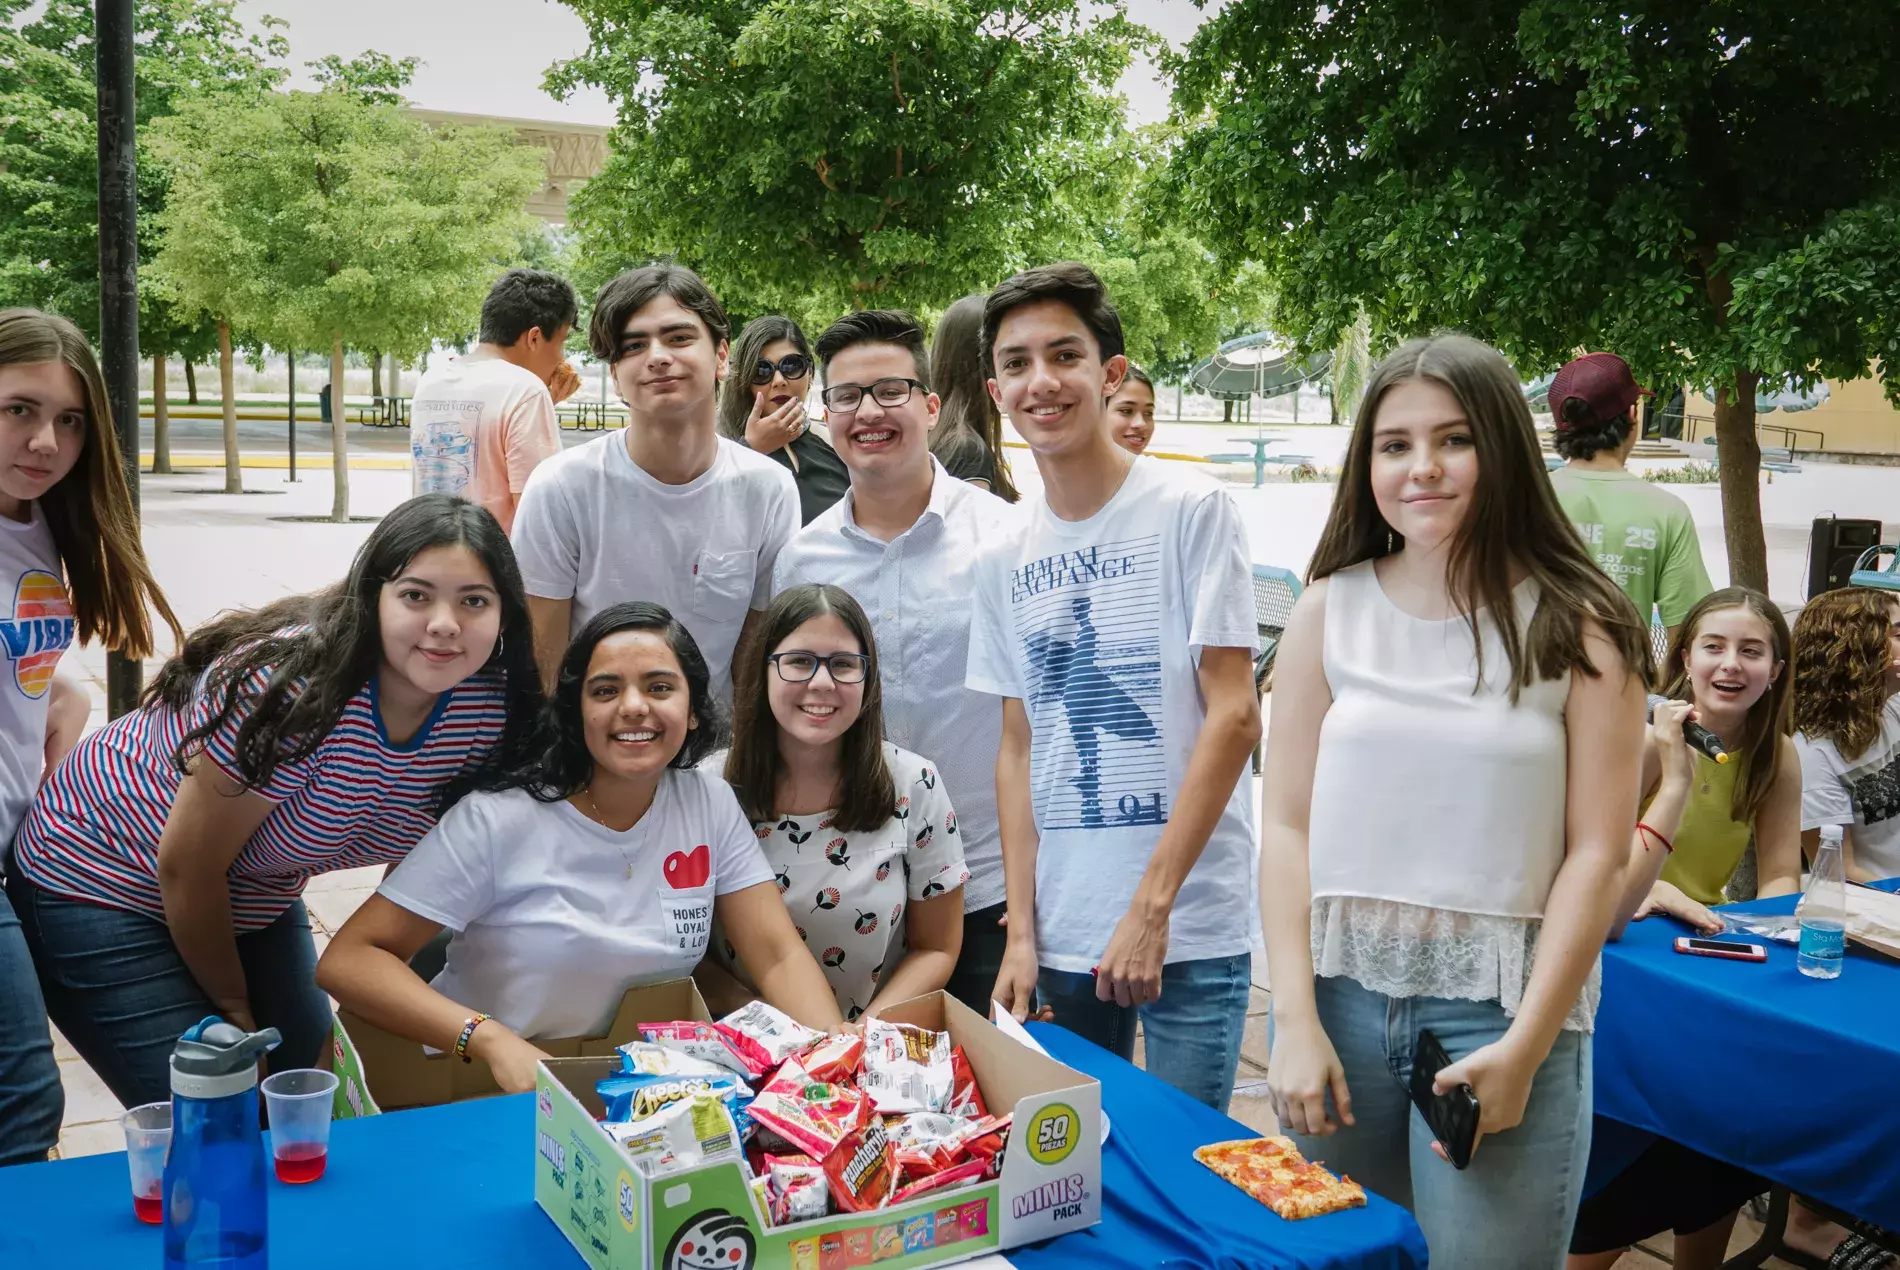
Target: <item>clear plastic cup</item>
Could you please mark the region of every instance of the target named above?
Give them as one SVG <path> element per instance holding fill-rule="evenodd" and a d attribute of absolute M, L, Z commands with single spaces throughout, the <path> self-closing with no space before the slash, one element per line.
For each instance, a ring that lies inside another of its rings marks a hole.
<path fill-rule="evenodd" d="M 325 1172 L 334 1094 L 339 1080 L 332 1072 L 313 1069 L 300 1069 L 276 1073 L 261 1082 L 271 1135 L 275 1171 L 279 1180 L 293 1185 L 316 1181 Z"/>
<path fill-rule="evenodd" d="M 155 1102 L 132 1108 L 122 1115 L 121 1122 L 126 1138 L 131 1190 L 135 1214 L 140 1221 L 150 1224 L 162 1224 L 162 1193 L 163 1175 L 172 1134 L 172 1110 L 170 1102 Z"/>

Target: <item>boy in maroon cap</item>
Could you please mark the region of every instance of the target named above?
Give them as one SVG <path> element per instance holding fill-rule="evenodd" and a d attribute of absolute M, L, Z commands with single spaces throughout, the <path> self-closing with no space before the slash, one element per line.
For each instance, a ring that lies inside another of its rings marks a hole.
<path fill-rule="evenodd" d="M 1691 606 L 1711 590 L 1691 515 L 1682 499 L 1626 470 L 1626 461 L 1640 435 L 1638 398 L 1649 394 L 1636 384 L 1625 361 L 1612 353 L 1589 353 L 1563 366 L 1550 386 L 1549 401 L 1556 428 L 1555 448 L 1568 462 L 1550 478 L 1559 500 L 1598 563 L 1647 617 L 1655 610 L 1671 635 Z"/>

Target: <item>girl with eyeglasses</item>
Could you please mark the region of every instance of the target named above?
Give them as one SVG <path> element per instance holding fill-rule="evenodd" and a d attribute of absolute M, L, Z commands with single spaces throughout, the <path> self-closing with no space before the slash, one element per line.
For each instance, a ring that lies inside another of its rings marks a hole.
<path fill-rule="evenodd" d="M 753 320 L 742 330 L 734 344 L 727 378 L 722 386 L 719 407 L 719 433 L 781 463 L 793 473 L 801 500 L 801 524 L 807 524 L 842 498 L 849 485 L 849 473 L 825 437 L 812 427 L 805 410 L 815 364 L 811 349 L 799 325 L 787 317 L 770 315 Z"/>
<path fill-rule="evenodd" d="M 755 658 L 737 671 L 734 741 L 724 770 L 759 839 L 793 921 L 829 980 L 840 1011 L 848 1021 L 946 985 L 960 953 L 966 873 L 955 813 L 935 764 L 883 740 L 880 682 L 869 620 L 850 594 L 834 586 L 808 583 L 782 592 L 767 612 Z M 736 994 L 722 976 L 702 974 L 702 984 L 717 996 L 749 997 L 758 972 L 717 928 L 708 958 L 730 972 L 744 991 Z"/>

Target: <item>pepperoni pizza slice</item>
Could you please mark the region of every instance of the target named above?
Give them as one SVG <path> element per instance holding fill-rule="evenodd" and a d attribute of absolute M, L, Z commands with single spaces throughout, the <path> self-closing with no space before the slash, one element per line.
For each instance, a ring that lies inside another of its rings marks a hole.
<path fill-rule="evenodd" d="M 1195 1150 L 1195 1157 L 1212 1171 L 1266 1205 L 1285 1220 L 1298 1220 L 1366 1205 L 1365 1190 L 1349 1178 L 1337 1177 L 1320 1165 L 1306 1161 L 1290 1138 L 1281 1136 L 1207 1144 Z"/>

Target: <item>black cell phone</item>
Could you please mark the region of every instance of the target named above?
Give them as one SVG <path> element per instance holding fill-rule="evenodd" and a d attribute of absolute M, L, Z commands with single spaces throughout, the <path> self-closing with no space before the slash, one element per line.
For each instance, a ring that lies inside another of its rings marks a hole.
<path fill-rule="evenodd" d="M 1433 1084 L 1438 1072 L 1453 1062 L 1434 1032 L 1424 1028 L 1417 1036 L 1411 1066 L 1410 1097 L 1455 1167 L 1462 1170 L 1469 1165 L 1477 1136 L 1480 1109 L 1478 1099 L 1469 1086 L 1460 1086 L 1443 1095 L 1434 1093 Z"/>

